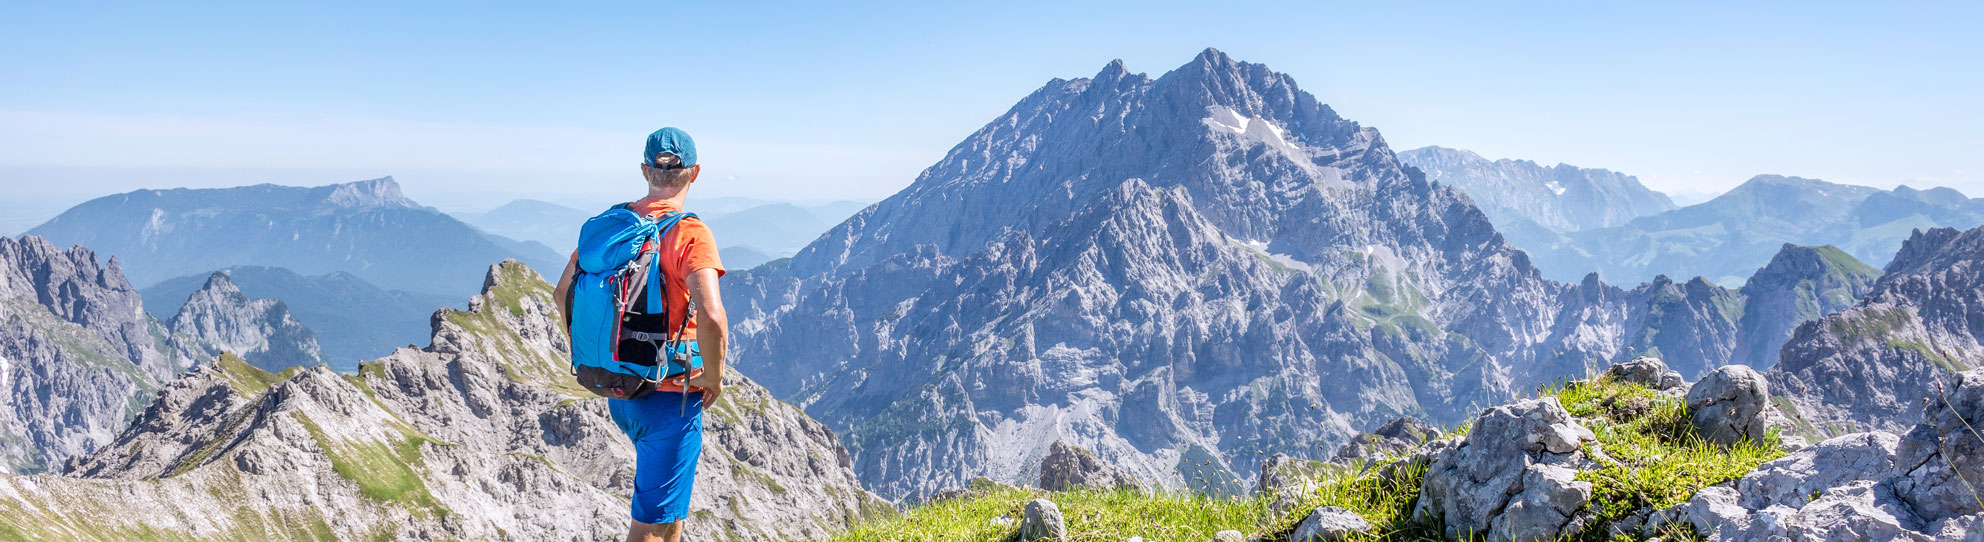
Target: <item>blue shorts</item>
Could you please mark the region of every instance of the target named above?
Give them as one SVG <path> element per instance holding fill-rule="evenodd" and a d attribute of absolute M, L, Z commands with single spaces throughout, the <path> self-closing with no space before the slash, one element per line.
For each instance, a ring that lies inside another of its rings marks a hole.
<path fill-rule="evenodd" d="M 608 399 L 611 418 L 631 438 L 636 454 L 636 467 L 631 512 L 632 520 L 650 524 L 672 523 L 687 518 L 697 464 L 702 450 L 702 392 L 690 392 L 685 413 L 683 393 L 655 391 L 632 400 Z"/>

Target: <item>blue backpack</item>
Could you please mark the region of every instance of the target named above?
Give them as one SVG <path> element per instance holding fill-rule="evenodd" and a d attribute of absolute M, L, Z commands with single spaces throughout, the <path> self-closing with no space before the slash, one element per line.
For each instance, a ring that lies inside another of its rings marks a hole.
<path fill-rule="evenodd" d="M 620 204 L 588 220 L 581 229 L 577 251 L 577 267 L 569 294 L 567 318 L 572 340 L 573 374 L 580 385 L 600 396 L 631 400 L 654 390 L 661 380 L 685 374 L 702 365 L 694 342 L 680 340 L 694 309 L 693 302 L 677 327 L 670 331 L 665 293 L 667 286 L 659 265 L 658 241 L 682 219 L 696 218 L 693 213 L 675 212 L 651 219 Z"/>

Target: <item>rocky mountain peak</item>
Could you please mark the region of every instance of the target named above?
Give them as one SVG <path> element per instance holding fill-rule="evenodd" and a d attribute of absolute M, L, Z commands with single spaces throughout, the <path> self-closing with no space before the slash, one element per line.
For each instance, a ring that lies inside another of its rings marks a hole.
<path fill-rule="evenodd" d="M 271 299 L 253 299 L 244 294 L 224 270 L 210 274 L 204 286 L 190 295 L 169 323 L 172 341 L 184 364 L 203 362 L 225 353 L 239 356 L 255 366 L 272 371 L 280 371 L 291 367 L 319 365 L 326 360 L 314 332 L 296 319 L 283 302 Z"/>
<path fill-rule="evenodd" d="M 420 206 L 404 196 L 399 185 L 391 176 L 381 178 L 330 185 L 319 189 L 328 189 L 328 193 L 323 196 L 323 201 L 333 206 L 350 208 L 379 207 L 420 208 Z"/>
<path fill-rule="evenodd" d="M 1954 228 L 1931 228 L 1926 230 L 1918 229 L 1912 230 L 1910 237 L 1903 241 L 1900 249 L 1886 267 L 1885 272 L 1892 274 L 1912 273 L 1924 270 L 1937 260 L 1937 256 L 1945 253 L 1963 234 Z"/>

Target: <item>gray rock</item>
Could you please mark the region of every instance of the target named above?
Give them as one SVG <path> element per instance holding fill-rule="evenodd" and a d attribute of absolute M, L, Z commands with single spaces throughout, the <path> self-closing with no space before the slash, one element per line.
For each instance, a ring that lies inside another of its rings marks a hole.
<path fill-rule="evenodd" d="M 1066 539 L 1066 530 L 1063 518 L 1056 504 L 1046 499 L 1035 499 L 1025 504 L 1024 515 L 1021 525 L 1019 539 L 1024 542 L 1042 540 L 1057 541 Z"/>
<path fill-rule="evenodd" d="M 1595 435 L 1579 424 L 1552 396 L 1489 409 L 1479 416 L 1463 444 L 1429 465 L 1413 517 L 1442 523 L 1452 536 L 1484 535 L 1491 540 L 1549 540 L 1581 530 L 1593 485 L 1574 479 L 1576 469 L 1595 466 L 1579 447 L 1595 440 Z"/>
<path fill-rule="evenodd" d="M 1763 375 L 1746 366 L 1730 365 L 1712 370 L 1692 387 L 1686 397 L 1692 425 L 1696 432 L 1708 441 L 1724 445 L 1732 445 L 1745 440 L 1760 442 L 1765 438 L 1770 424 L 1769 415 L 1774 409 L 1770 401 L 1769 386 Z"/>
<path fill-rule="evenodd" d="M 1335 542 L 1348 539 L 1353 536 L 1369 534 L 1371 529 L 1369 522 L 1359 514 L 1342 508 L 1331 506 L 1319 506 L 1300 522 L 1287 542 Z"/>
<path fill-rule="evenodd" d="M 1038 486 L 1049 491 L 1060 491 L 1079 488 L 1112 489 L 1139 489 L 1142 485 L 1129 473 L 1105 462 L 1093 452 L 1076 447 L 1057 440 L 1050 445 L 1049 452 L 1042 460 Z"/>
<path fill-rule="evenodd" d="M 1401 455 L 1424 443 L 1439 439 L 1442 435 L 1441 429 L 1409 416 L 1394 419 L 1374 430 L 1354 436 L 1339 449 L 1333 461 L 1343 463 L 1365 460 L 1380 460 Z"/>
<path fill-rule="evenodd" d="M 1799 507 L 1811 500 L 1811 495 L 1855 481 L 1880 481 L 1892 475 L 1898 438 L 1894 434 L 1883 432 L 1867 432 L 1835 437 L 1761 465 L 1736 481 L 1735 488 L 1741 498 L 1739 504 L 1748 509 L 1759 510 L 1775 505 Z"/>
<path fill-rule="evenodd" d="M 1656 358 L 1642 356 L 1632 360 L 1612 365 L 1607 371 L 1607 375 L 1619 381 L 1637 384 L 1657 389 L 1662 387 L 1664 377 L 1669 371 L 1665 363 Z"/>
<path fill-rule="evenodd" d="M 1243 533 L 1233 530 L 1223 530 L 1216 533 L 1211 540 L 1214 542 L 1244 542 L 1245 538 Z"/>
<path fill-rule="evenodd" d="M 1984 368 L 1957 375 L 1949 387 L 1938 386 L 1942 390 L 1924 406 L 1922 422 L 1904 436 L 1897 446 L 1895 464 L 1901 473 L 1894 482 L 1896 493 L 1927 521 L 1980 514 L 1980 495 L 1984 495 L 1984 488 L 1972 484 L 1984 484 L 1984 433 L 1984 389 Z"/>

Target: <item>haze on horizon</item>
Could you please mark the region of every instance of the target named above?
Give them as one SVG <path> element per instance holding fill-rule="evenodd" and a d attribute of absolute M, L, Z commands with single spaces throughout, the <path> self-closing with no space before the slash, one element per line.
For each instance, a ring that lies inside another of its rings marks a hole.
<path fill-rule="evenodd" d="M 1089 77 L 1113 58 L 1156 77 L 1209 46 L 1287 74 L 1347 118 L 1378 128 L 1397 150 L 1438 144 L 1488 156 L 1620 170 L 1686 203 L 1768 172 L 1873 186 L 1948 186 L 1984 195 L 1983 75 L 1972 69 L 1984 42 L 1971 28 L 1984 6 L 1952 2 L 1899 5 L 1464 5 L 1246 4 L 1209 17 L 1197 4 L 806 6 L 655 7 L 630 4 L 588 11 L 369 3 L 331 6 L 99 6 L 22 4 L 0 5 L 0 67 L 14 83 L 0 87 L 0 176 L 10 200 L 66 203 L 139 188 L 234 186 L 262 182 L 315 185 L 393 175 L 414 199 L 450 210 L 483 210 L 519 196 L 565 202 L 613 197 L 634 187 L 637 140 L 660 125 L 682 126 L 698 137 L 709 176 L 701 195 L 816 201 L 881 199 L 906 185 L 960 140 L 1050 78 Z"/>

